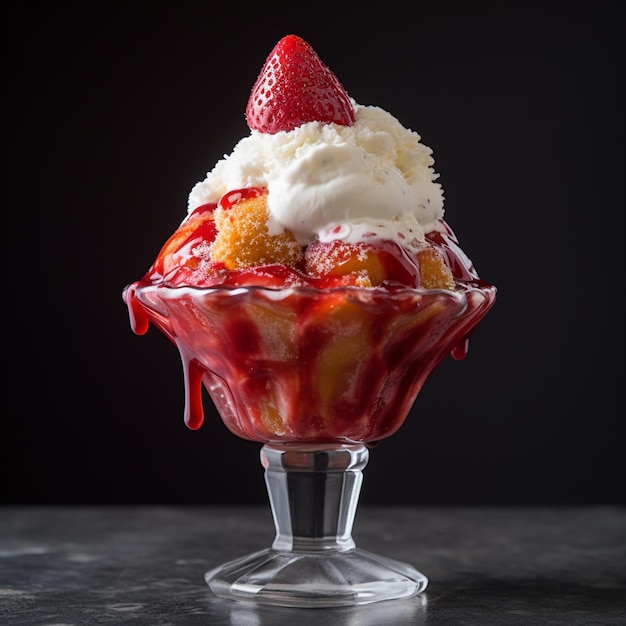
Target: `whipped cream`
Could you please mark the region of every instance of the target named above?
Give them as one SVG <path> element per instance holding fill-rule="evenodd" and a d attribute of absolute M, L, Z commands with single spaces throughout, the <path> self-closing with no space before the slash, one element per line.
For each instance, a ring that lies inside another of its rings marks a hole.
<path fill-rule="evenodd" d="M 318 238 L 324 241 L 339 239 L 353 243 L 376 237 L 393 240 L 406 247 L 417 247 L 426 233 L 436 229 L 443 214 L 443 194 L 433 167 L 432 149 L 422 144 L 418 133 L 404 127 L 394 116 L 379 107 L 359 105 L 353 102 L 357 121 L 351 126 L 313 122 L 304 124 L 290 131 L 268 134 L 253 131 L 236 145 L 231 154 L 219 161 L 205 179 L 194 186 L 189 196 L 189 213 L 202 204 L 217 202 L 226 192 L 245 187 L 268 187 L 269 233 L 277 234 L 288 228 L 304 246 Z"/>

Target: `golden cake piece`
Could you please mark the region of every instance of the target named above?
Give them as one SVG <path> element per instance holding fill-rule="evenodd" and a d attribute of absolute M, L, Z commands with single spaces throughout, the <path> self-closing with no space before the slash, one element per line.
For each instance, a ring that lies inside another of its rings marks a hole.
<path fill-rule="evenodd" d="M 261 265 L 282 264 L 294 267 L 302 260 L 302 248 L 289 231 L 276 235 L 270 235 L 267 224 L 269 215 L 266 193 L 253 197 L 245 197 L 227 207 L 219 205 L 215 211 L 215 221 L 217 233 L 211 249 L 212 260 L 224 263 L 227 269 L 232 270 Z"/>
<path fill-rule="evenodd" d="M 427 289 L 440 289 L 455 290 L 455 284 L 452 272 L 446 262 L 441 252 L 433 247 L 429 247 L 418 252 L 417 257 L 420 272 L 421 286 Z"/>

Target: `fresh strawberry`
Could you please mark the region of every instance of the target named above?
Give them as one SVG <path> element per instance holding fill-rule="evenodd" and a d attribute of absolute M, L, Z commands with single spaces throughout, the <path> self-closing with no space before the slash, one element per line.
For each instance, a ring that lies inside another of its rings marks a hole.
<path fill-rule="evenodd" d="M 318 121 L 324 123 L 335 123 L 346 126 L 352 125 L 355 120 L 354 111 L 349 97 L 337 78 L 321 60 L 307 42 L 295 35 L 287 35 L 280 40 L 268 57 L 254 85 L 246 109 L 246 119 L 250 129 L 269 134 L 291 130 L 307 122 Z"/>

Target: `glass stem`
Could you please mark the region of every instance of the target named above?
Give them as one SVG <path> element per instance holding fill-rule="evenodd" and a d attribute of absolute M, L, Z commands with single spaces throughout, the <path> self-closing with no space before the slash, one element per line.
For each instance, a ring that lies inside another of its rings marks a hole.
<path fill-rule="evenodd" d="M 356 548 L 352 536 L 352 529 L 362 482 L 362 470 L 368 462 L 369 452 L 365 445 L 311 446 L 282 446 L 266 444 L 261 448 L 261 461 L 265 470 L 265 476 L 276 532 L 272 548 L 277 551 L 292 552 L 344 551 Z"/>

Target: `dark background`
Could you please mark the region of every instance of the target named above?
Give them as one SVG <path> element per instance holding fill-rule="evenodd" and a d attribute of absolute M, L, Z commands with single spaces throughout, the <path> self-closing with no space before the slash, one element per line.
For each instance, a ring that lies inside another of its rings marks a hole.
<path fill-rule="evenodd" d="M 4 11 L 4 55 L 3 280 L 5 369 L 2 426 L 2 501 L 6 503 L 263 503 L 267 502 L 257 445 L 228 433 L 206 399 L 207 419 L 202 429 L 192 433 L 183 424 L 183 375 L 176 349 L 154 328 L 141 339 L 131 333 L 121 289 L 144 274 L 163 242 L 185 216 L 188 191 L 247 131 L 243 114 L 250 89 L 269 52 L 283 35 L 294 32 L 308 41 L 358 102 L 385 107 L 432 147 L 446 198 L 447 218 L 484 279 L 499 287 L 498 302 L 474 335 L 465 361 L 446 360 L 428 381 L 403 429 L 371 452 L 361 503 L 463 504 L 626 503 L 623 384 L 622 231 L 624 204 L 623 46 L 617 11 L 611 3 L 536 8 L 470 3 L 471 11 L 434 3 L 405 3 L 405 11 L 386 1 L 372 12 L 350 4 L 234 4 L 217 12 L 209 2 L 48 3 Z"/>

